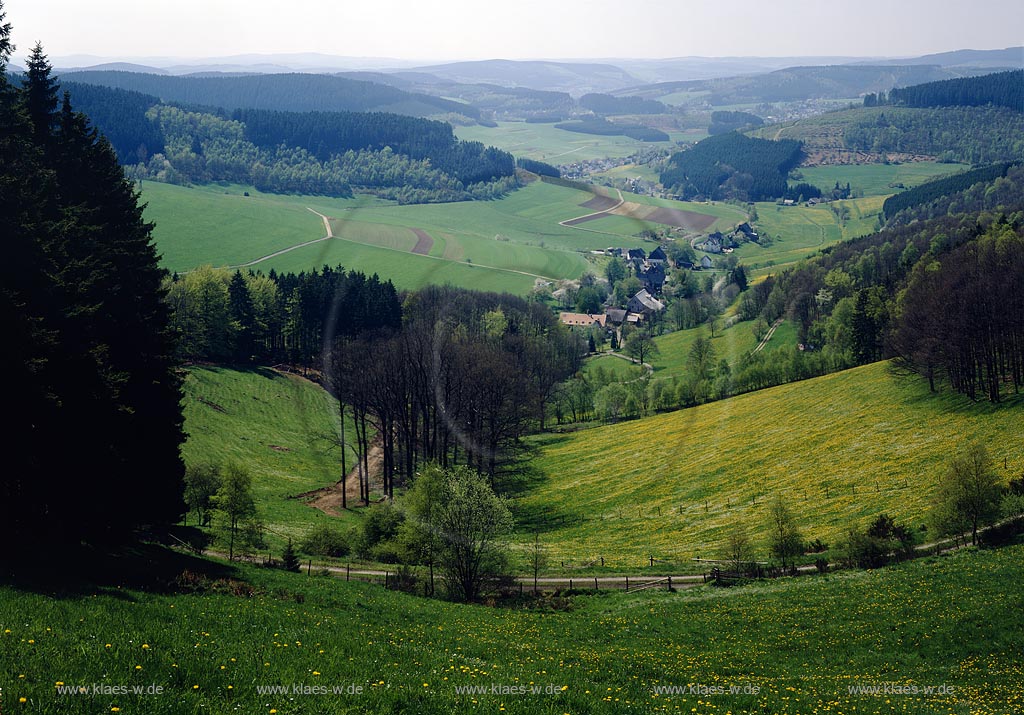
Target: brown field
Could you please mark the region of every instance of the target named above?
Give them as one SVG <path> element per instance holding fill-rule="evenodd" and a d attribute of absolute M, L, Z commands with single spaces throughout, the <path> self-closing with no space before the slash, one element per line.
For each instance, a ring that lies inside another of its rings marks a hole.
<path fill-rule="evenodd" d="M 417 242 L 413 248 L 411 253 L 423 255 L 428 255 L 433 245 L 433 238 L 423 230 L 419 229 L 411 229 L 417 238 Z"/>

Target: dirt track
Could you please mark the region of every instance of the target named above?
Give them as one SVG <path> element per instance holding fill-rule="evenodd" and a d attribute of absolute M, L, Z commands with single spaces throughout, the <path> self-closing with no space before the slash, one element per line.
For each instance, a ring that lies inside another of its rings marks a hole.
<path fill-rule="evenodd" d="M 341 481 L 332 485 L 298 495 L 296 498 L 303 499 L 308 506 L 319 510 L 330 516 L 340 516 L 342 507 L 342 496 Z M 369 477 L 372 485 L 379 480 L 383 465 L 383 450 L 378 444 L 372 444 L 368 454 Z M 347 501 L 354 506 L 359 500 L 359 465 L 346 476 L 346 483 Z"/>

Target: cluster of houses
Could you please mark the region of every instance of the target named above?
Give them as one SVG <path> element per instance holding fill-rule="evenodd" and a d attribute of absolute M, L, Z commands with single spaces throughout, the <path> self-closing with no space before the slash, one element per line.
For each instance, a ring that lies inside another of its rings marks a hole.
<path fill-rule="evenodd" d="M 622 309 L 609 307 L 605 309 L 604 313 L 586 314 L 567 312 L 560 313 L 560 322 L 568 327 L 588 329 L 597 326 L 605 329 L 611 332 L 616 330 L 624 324 L 639 324 L 653 315 L 659 313 L 665 309 L 665 304 L 656 298 L 646 289 L 642 289 L 629 299 L 626 309 Z"/>
<path fill-rule="evenodd" d="M 714 254 L 730 253 L 743 242 L 749 241 L 757 243 L 760 238 L 758 233 L 747 222 L 738 225 L 728 236 L 716 231 L 710 234 L 704 242 L 696 246 L 703 251 Z"/>

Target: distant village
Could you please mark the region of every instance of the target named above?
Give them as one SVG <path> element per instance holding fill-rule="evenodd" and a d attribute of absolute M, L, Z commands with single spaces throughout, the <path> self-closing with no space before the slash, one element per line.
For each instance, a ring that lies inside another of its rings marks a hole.
<path fill-rule="evenodd" d="M 568 327 L 588 329 L 598 326 L 612 332 L 624 325 L 639 325 L 665 309 L 665 303 L 659 299 L 666 281 L 668 268 L 673 267 L 678 270 L 702 271 L 714 268 L 714 260 L 707 254 L 697 260 L 682 258 L 670 260 L 664 248 L 660 245 L 647 254 L 643 248 L 630 248 L 608 247 L 603 253 L 614 258 L 624 259 L 641 285 L 641 289 L 629 299 L 626 309 L 607 304 L 603 313 L 560 312 L 560 322 Z M 728 234 L 717 231 L 710 234 L 704 241 L 694 244 L 694 248 L 709 254 L 728 254 L 745 242 L 760 243 L 760 235 L 745 221 Z"/>

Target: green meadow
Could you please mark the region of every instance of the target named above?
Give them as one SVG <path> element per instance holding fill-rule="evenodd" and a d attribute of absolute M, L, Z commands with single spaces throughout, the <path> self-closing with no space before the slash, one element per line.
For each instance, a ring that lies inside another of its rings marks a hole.
<path fill-rule="evenodd" d="M 235 463 L 246 467 L 251 474 L 260 518 L 266 526 L 268 542 L 276 553 L 289 537 L 298 542 L 307 531 L 324 522 L 340 524 L 344 520 L 328 516 L 296 499 L 296 495 L 336 483 L 340 478 L 341 464 L 337 406 L 333 399 L 316 384 L 301 377 L 262 368 L 246 370 L 223 367 L 196 366 L 186 369 L 184 385 L 184 409 L 187 440 L 182 450 L 186 465 Z M 350 448 L 347 458 L 348 465 L 354 465 L 354 455 Z"/>
<path fill-rule="evenodd" d="M 900 184 L 909 189 L 934 179 L 963 171 L 970 167 L 964 164 L 927 162 L 908 163 L 839 165 L 833 165 L 799 168 L 803 178 L 799 180 L 816 186 L 826 193 L 831 192 L 837 181 L 842 187 L 849 183 L 855 193 L 859 190 L 863 196 L 887 196 L 902 190 L 894 184 Z"/>
<path fill-rule="evenodd" d="M 604 136 L 579 133 L 556 128 L 552 123 L 499 122 L 497 127 L 469 126 L 455 126 L 455 132 L 459 139 L 478 142 L 507 151 L 518 157 L 524 157 L 559 165 L 573 162 L 607 158 L 625 157 L 652 146 L 672 146 L 672 142 L 644 142 L 624 136 Z M 673 142 L 683 137 L 670 134 Z"/>
<path fill-rule="evenodd" d="M 650 556 L 683 566 L 695 557 L 720 557 L 729 531 L 743 526 L 765 554 L 759 535 L 765 528 L 768 502 L 778 494 L 788 501 L 807 537 L 833 543 L 848 527 L 884 512 L 917 528 L 925 524 L 938 477 L 953 452 L 972 439 L 986 444 L 1005 479 L 1024 473 L 1024 461 L 1018 447 L 1024 437 L 1020 413 L 1024 397 L 1017 396 L 996 407 L 945 393 L 931 394 L 924 383 L 893 378 L 885 362 L 735 397 L 693 408 L 562 435 L 544 435 L 534 439 L 541 456 L 534 462 L 536 476 L 528 492 L 516 504 L 524 532 L 538 532 L 556 560 L 578 563 L 604 556 L 612 569 L 636 568 Z"/>
<path fill-rule="evenodd" d="M 629 247 L 638 244 L 635 235 L 652 224 L 616 215 L 572 228 L 559 223 L 592 212 L 583 205 L 603 189 L 588 190 L 535 181 L 497 201 L 402 206 L 363 197 L 348 200 L 317 197 L 267 195 L 242 186 L 213 186 L 189 188 L 146 182 L 142 189 L 147 219 L 156 223 L 155 238 L 165 266 L 172 271 L 186 271 L 199 265 L 232 266 L 250 264 L 261 270 L 298 271 L 336 263 L 393 280 L 399 288 L 412 289 L 431 283 L 447 283 L 473 288 L 526 294 L 537 281 L 576 278 L 595 265 L 591 251 L 613 246 Z M 710 215 L 732 224 L 746 216 L 738 209 L 722 205 L 689 204 L 626 194 L 624 198 L 634 203 L 673 207 Z M 335 238 L 317 242 L 326 232 L 321 218 L 308 209 L 329 217 Z M 590 225 L 611 220 L 615 225 L 595 232 Z M 430 244 L 413 251 L 423 233 Z M 297 248 L 263 260 L 258 260 L 291 247 Z"/>
<path fill-rule="evenodd" d="M 765 269 L 796 262 L 828 246 L 843 240 L 870 234 L 877 230 L 884 196 L 871 196 L 863 198 L 838 201 L 812 206 L 783 206 L 768 202 L 756 203 L 758 229 L 769 234 L 773 241 L 766 247 L 755 243 L 744 243 L 734 253 L 747 266 L 765 274 Z M 849 217 L 841 220 L 834 211 L 848 210 Z"/>
<path fill-rule="evenodd" d="M 1005 715 L 1022 709 L 1024 602 L 1018 585 L 1024 577 L 1024 546 L 923 559 L 887 569 L 785 579 L 729 589 L 704 586 L 685 591 L 606 592 L 551 601 L 560 609 L 464 606 L 387 591 L 376 585 L 241 566 L 232 568 L 152 550 L 118 560 L 137 572 L 97 578 L 76 587 L 0 581 L 0 679 L 4 714 L 79 715 L 122 712 L 152 715 L 366 713 L 538 713 L 542 715 L 639 712 L 877 715 Z M 931 694 L 858 693 L 856 687 L 935 687 Z M 149 574 L 149 589 L 138 587 L 139 570 Z"/>

